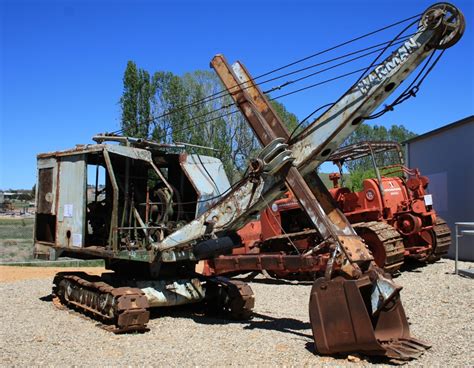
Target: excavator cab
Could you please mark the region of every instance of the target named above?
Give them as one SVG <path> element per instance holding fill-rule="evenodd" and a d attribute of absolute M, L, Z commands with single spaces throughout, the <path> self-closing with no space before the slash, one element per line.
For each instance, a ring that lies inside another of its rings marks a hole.
<path fill-rule="evenodd" d="M 79 258 L 105 258 L 108 265 L 113 265 L 116 257 L 134 261 L 143 260 L 153 261 L 154 253 L 150 251 L 153 243 L 157 243 L 180 226 L 193 220 L 215 202 L 221 193 L 229 189 L 230 185 L 221 161 L 217 158 L 187 153 L 184 145 L 164 144 L 125 137 L 99 135 L 93 138 L 97 144 L 89 145 L 80 145 L 73 149 L 60 152 L 47 153 L 38 155 L 38 207 L 35 226 L 35 256 L 39 258 L 54 259 L 60 256 L 73 256 Z"/>

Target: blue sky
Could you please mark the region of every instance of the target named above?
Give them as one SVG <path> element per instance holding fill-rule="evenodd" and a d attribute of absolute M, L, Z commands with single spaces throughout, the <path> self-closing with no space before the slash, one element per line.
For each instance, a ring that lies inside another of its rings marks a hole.
<path fill-rule="evenodd" d="M 211 58 L 217 53 L 223 53 L 230 62 L 240 59 L 254 76 L 284 64 L 397 21 L 423 12 L 433 1 L 255 1 L 42 1 L 0 0 L 0 188 L 31 188 L 35 182 L 37 153 L 69 148 L 78 143 L 90 143 L 94 134 L 118 129 L 120 113 L 118 101 L 122 91 L 122 75 L 128 59 L 151 72 L 163 70 L 179 74 L 199 69 L 208 69 Z M 467 25 L 465 35 L 458 44 L 448 50 L 424 84 L 417 97 L 406 102 L 373 123 L 387 125 L 400 124 L 417 133 L 423 133 L 473 114 L 473 44 L 473 1 L 454 2 L 465 14 Z M 355 81 L 353 77 L 280 100 L 301 119 L 318 106 L 333 101 Z M 335 56 L 391 39 L 395 29 L 366 40 L 327 56 Z M 334 73 L 309 79 L 294 87 L 301 87 L 344 72 L 340 70 Z M 370 58 L 351 68 L 370 63 Z"/>

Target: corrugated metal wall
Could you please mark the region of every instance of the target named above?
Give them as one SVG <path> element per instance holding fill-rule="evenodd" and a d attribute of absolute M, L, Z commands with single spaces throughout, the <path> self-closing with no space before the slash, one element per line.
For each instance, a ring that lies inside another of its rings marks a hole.
<path fill-rule="evenodd" d="M 452 126 L 446 129 L 419 138 L 407 143 L 408 166 L 412 168 L 419 168 L 422 174 L 430 178 L 429 190 L 433 195 L 434 206 L 439 215 L 447 221 L 451 229 L 453 242 L 449 254 L 450 258 L 454 257 L 454 246 L 455 242 L 454 227 L 454 222 L 474 222 L 474 116 L 468 122 Z M 474 261 L 474 236 L 467 236 L 460 239 L 460 259 Z"/>

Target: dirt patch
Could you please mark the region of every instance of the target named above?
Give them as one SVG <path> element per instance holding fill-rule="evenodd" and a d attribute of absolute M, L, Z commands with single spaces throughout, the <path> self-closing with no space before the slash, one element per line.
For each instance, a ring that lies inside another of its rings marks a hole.
<path fill-rule="evenodd" d="M 33 267 L 6 266 L 0 266 L 0 282 L 9 282 L 25 280 L 39 279 L 50 278 L 52 279 L 57 272 L 66 271 L 82 271 L 91 274 L 95 275 L 99 275 L 107 270 L 102 267 Z"/>

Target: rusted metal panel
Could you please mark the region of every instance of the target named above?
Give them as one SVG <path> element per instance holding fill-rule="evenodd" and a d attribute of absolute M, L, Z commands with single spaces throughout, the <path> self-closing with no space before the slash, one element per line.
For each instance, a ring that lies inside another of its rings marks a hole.
<path fill-rule="evenodd" d="M 44 159 L 38 159 L 37 164 L 38 171 L 37 174 L 37 189 L 36 193 L 37 213 L 41 213 L 54 215 L 56 207 L 57 166 L 57 162 L 55 158 L 48 158 Z M 43 189 L 43 183 L 45 186 Z"/>
<path fill-rule="evenodd" d="M 182 155 L 183 159 L 180 162 L 181 167 L 188 177 L 197 193 L 197 196 L 196 217 L 204 212 L 220 199 L 220 196 L 228 190 L 230 186 L 230 184 L 224 169 L 223 163 L 217 158 L 202 155 L 192 154 L 190 155 Z"/>
<path fill-rule="evenodd" d="M 240 272 L 259 271 L 263 270 L 270 271 L 279 271 L 286 275 L 292 273 L 316 273 L 325 269 L 330 254 L 326 254 L 305 256 L 301 255 L 267 254 L 250 254 L 230 256 L 220 256 L 214 259 L 210 262 L 211 268 L 216 275 L 235 272 Z"/>
<path fill-rule="evenodd" d="M 35 257 L 42 257 L 46 259 L 51 257 L 50 253 L 45 247 L 37 244 L 39 242 L 44 242 L 50 245 L 54 244 L 56 239 L 56 224 L 57 190 L 57 180 L 58 166 L 56 158 L 40 158 L 37 162 L 37 172 L 36 195 L 35 199 L 37 206 L 37 210 L 35 218 L 34 234 L 35 246 L 34 253 Z"/>
<path fill-rule="evenodd" d="M 117 249 L 117 234 L 116 230 L 118 226 L 118 209 L 119 191 L 118 186 L 113 167 L 111 161 L 110 156 L 107 150 L 104 150 L 104 158 L 106 163 L 108 174 L 110 178 L 113 194 L 113 208 L 111 218 L 111 226 L 109 236 L 109 243 L 116 252 Z"/>
<path fill-rule="evenodd" d="M 84 154 L 103 151 L 106 150 L 112 153 L 134 159 L 144 160 L 149 162 L 152 160 L 150 151 L 145 149 L 115 144 L 89 144 L 85 145 L 76 145 L 76 147 L 72 149 L 65 150 L 38 154 L 36 158 L 43 160 L 50 158 L 55 158 L 69 156 L 74 156 L 80 154 Z"/>
<path fill-rule="evenodd" d="M 37 211 L 38 213 L 47 214 L 51 214 L 52 210 L 52 205 L 54 196 L 53 193 L 53 179 L 54 177 L 53 168 L 38 169 L 38 190 Z"/>
<path fill-rule="evenodd" d="M 254 103 L 258 110 L 263 116 L 273 130 L 276 136 L 284 138 L 286 142 L 290 135 L 285 125 L 280 123 L 280 119 L 277 114 L 260 89 L 250 76 L 244 65 L 239 62 L 232 64 L 232 69 L 242 85 L 242 88 L 246 90 L 253 100 Z"/>
<path fill-rule="evenodd" d="M 146 161 L 148 162 L 152 162 L 152 156 L 150 151 L 143 149 L 131 147 L 116 145 L 104 145 L 104 149 L 111 153 L 112 153 L 133 159 Z"/>
<path fill-rule="evenodd" d="M 48 158 L 41 158 L 37 160 L 37 167 L 38 169 L 47 168 L 55 168 L 56 166 L 56 159 L 52 157 Z"/>
<path fill-rule="evenodd" d="M 57 223 L 57 232 L 56 245 L 63 247 L 82 247 L 84 242 L 85 221 L 86 211 L 86 163 L 84 153 L 73 156 L 62 157 L 59 169 L 59 180 L 58 185 L 59 189 Z"/>
<path fill-rule="evenodd" d="M 75 155 L 83 153 L 88 153 L 100 151 L 104 150 L 104 145 L 99 145 L 94 144 L 90 145 L 76 145 L 76 147 L 71 149 L 60 151 L 41 153 L 37 155 L 38 160 L 42 159 L 54 158 L 72 155 Z"/>

